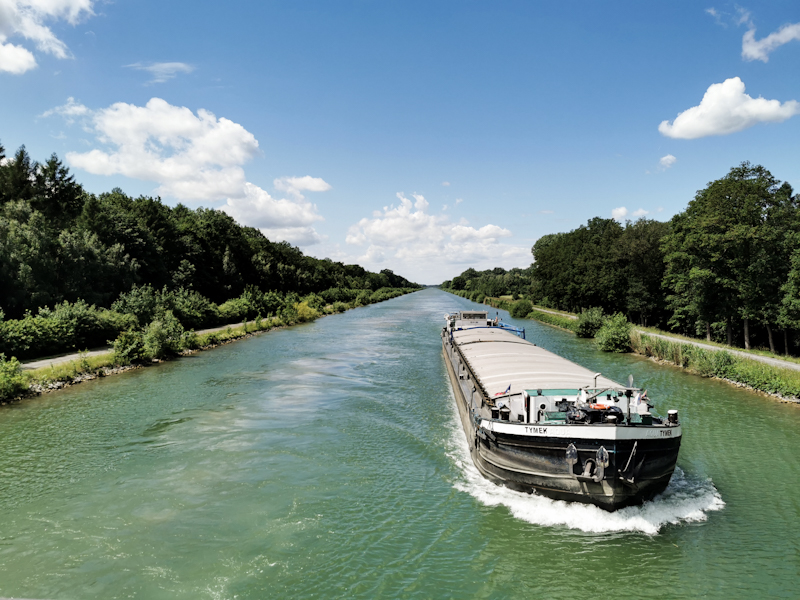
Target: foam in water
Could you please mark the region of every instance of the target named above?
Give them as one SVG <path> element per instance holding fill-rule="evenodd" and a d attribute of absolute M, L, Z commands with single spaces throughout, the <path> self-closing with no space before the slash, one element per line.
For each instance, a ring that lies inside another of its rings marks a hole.
<path fill-rule="evenodd" d="M 505 506 L 514 517 L 536 525 L 549 526 L 563 526 L 591 533 L 623 532 L 628 531 L 656 535 L 665 525 L 705 521 L 709 512 L 723 509 L 725 504 L 711 480 L 693 478 L 686 475 L 680 468 L 676 469 L 666 490 L 651 501 L 639 506 L 627 507 L 611 513 L 592 505 L 553 500 L 539 495 L 522 493 L 491 483 L 482 476 L 472 462 L 458 415 L 453 404 L 453 417 L 448 454 L 458 466 L 462 476 L 453 483 L 456 489 L 470 494 L 486 506 Z"/>

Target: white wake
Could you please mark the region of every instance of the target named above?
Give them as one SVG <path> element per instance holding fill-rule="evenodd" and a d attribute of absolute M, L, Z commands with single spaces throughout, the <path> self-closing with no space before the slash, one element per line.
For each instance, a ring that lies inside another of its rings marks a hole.
<path fill-rule="evenodd" d="M 552 500 L 539 495 L 522 493 L 491 483 L 482 476 L 472 462 L 467 442 L 453 402 L 453 415 L 447 453 L 459 468 L 460 476 L 454 483 L 455 489 L 468 493 L 487 506 L 505 506 L 514 517 L 540 526 L 560 526 L 592 533 L 622 532 L 627 531 L 655 535 L 666 525 L 705 521 L 711 511 L 720 510 L 726 505 L 710 479 L 691 478 L 677 467 L 668 487 L 662 494 L 640 506 L 627 507 L 611 513 L 592 505 Z"/>

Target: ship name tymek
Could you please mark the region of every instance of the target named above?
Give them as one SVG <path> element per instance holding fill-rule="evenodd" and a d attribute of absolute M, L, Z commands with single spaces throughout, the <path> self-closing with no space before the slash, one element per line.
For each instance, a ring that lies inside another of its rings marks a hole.
<path fill-rule="evenodd" d="M 525 429 L 526 433 L 543 435 L 547 433 L 547 427 L 537 427 L 525 426 Z"/>

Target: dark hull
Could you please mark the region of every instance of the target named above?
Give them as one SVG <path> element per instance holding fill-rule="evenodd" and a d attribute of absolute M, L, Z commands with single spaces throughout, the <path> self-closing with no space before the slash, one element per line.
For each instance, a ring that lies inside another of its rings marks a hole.
<path fill-rule="evenodd" d="M 535 492 L 553 499 L 594 504 L 608 511 L 613 511 L 627 506 L 640 504 L 664 491 L 670 480 L 677 460 L 681 439 L 598 440 L 575 438 L 509 435 L 501 433 L 479 434 L 472 420 L 468 403 L 462 385 L 454 371 L 445 349 L 444 356 L 473 462 L 481 474 L 494 483 L 527 493 Z M 580 477 L 582 467 L 587 459 L 593 458 L 601 444 L 609 452 L 609 466 L 605 468 L 604 478 L 599 482 Z M 566 449 L 571 442 L 578 449 L 578 462 L 571 466 L 566 460 Z"/>

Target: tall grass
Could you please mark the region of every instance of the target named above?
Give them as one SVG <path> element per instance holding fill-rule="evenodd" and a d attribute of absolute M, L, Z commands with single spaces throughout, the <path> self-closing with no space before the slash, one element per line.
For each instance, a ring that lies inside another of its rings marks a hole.
<path fill-rule="evenodd" d="M 789 398 L 800 398 L 800 371 L 772 366 L 755 360 L 734 355 L 724 350 L 709 350 L 686 343 L 656 338 L 634 330 L 631 334 L 631 346 L 636 353 L 674 364 L 687 370 L 705 377 L 715 377 L 746 385 L 756 390 Z"/>
<path fill-rule="evenodd" d="M 574 333 L 578 324 L 577 320 L 555 314 L 543 312 L 533 309 L 527 316 L 526 318 L 535 320 L 567 330 Z"/>

